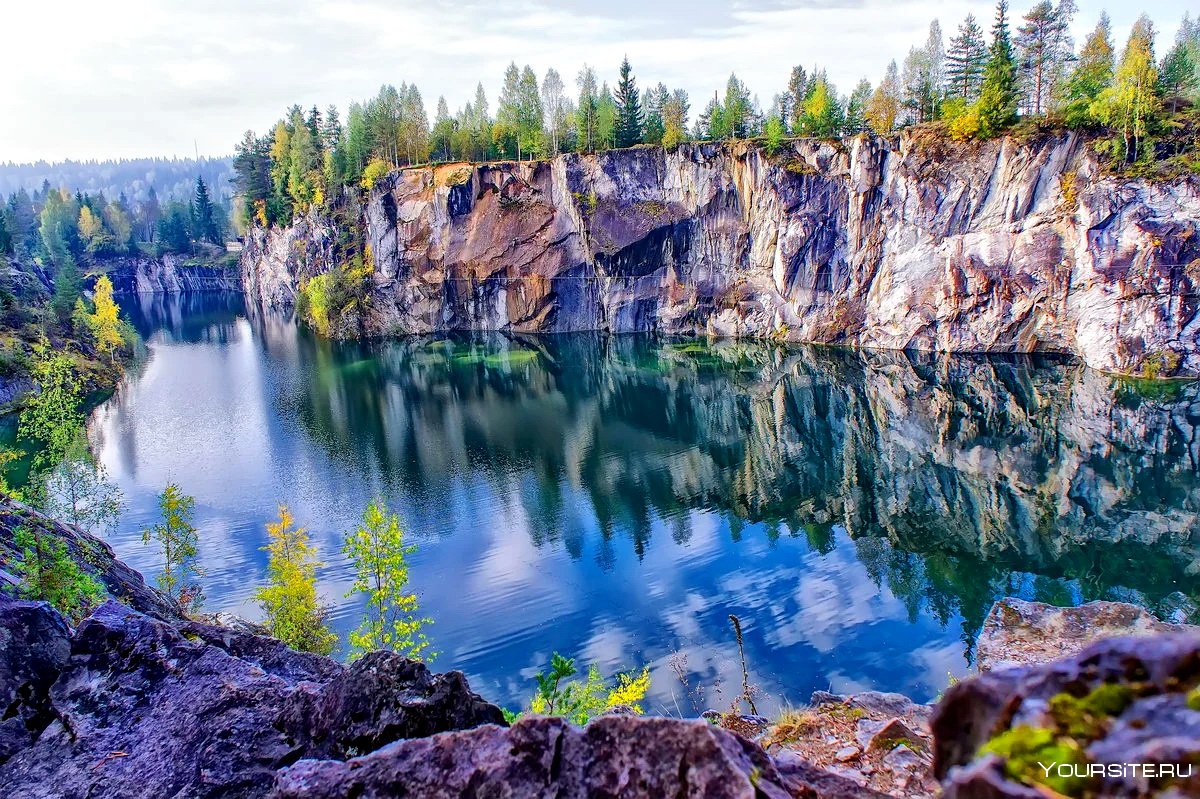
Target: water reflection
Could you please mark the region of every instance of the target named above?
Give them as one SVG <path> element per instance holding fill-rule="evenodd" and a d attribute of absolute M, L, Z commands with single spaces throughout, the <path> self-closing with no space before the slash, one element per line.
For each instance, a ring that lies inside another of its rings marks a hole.
<path fill-rule="evenodd" d="M 1163 616 L 1188 616 L 1197 606 L 1200 405 L 1194 385 L 1151 398 L 1120 382 L 1058 359 L 944 358 L 723 342 L 712 345 L 629 336 L 459 337 L 348 344 L 316 340 L 280 317 L 246 317 L 236 298 L 146 299 L 131 311 L 153 347 L 145 368 L 97 415 L 94 428 L 105 461 L 134 505 L 113 544 L 139 568 L 153 567 L 136 534 L 153 512 L 153 494 L 170 477 L 198 497 L 211 605 L 254 614 L 250 596 L 263 568 L 264 523 L 283 500 L 312 528 L 328 564 L 321 574 L 343 632 L 352 625 L 359 606 L 341 597 L 350 583 L 338 539 L 372 494 L 386 494 L 421 547 L 412 569 L 446 666 L 463 667 L 486 694 L 513 702 L 528 693 L 528 673 L 557 649 L 612 667 L 652 664 L 658 710 L 690 709 L 666 662 L 673 649 L 686 654 L 693 681 L 734 685 L 735 658 L 726 615 L 742 617 L 753 674 L 767 694 L 801 702 L 812 689 L 874 687 L 931 697 L 969 661 L 971 643 L 992 600 L 1007 593 L 1065 603 L 1100 597 L 1138 601 Z"/>

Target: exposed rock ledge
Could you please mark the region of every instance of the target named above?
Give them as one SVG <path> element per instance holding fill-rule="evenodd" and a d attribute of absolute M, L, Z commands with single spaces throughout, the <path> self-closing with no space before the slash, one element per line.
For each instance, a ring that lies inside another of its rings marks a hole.
<path fill-rule="evenodd" d="M 861 136 L 839 142 L 804 140 L 786 143 L 776 156 L 746 143 L 684 145 L 673 151 L 644 147 L 528 163 L 456 164 L 396 171 L 375 185 L 359 221 L 375 262 L 368 298 L 360 317 L 344 319 L 335 333 L 349 335 L 492 329 L 527 331 L 602 330 L 769 337 L 869 347 L 947 351 L 1063 351 L 1105 371 L 1154 376 L 1200 376 L 1200 186 L 1193 178 L 1162 184 L 1106 177 L 1088 144 L 1073 133 L 963 145 L 924 130 L 887 138 Z M 342 233 L 332 221 L 313 214 L 286 228 L 250 231 L 240 264 L 248 297 L 266 306 L 290 306 L 302 281 L 337 266 Z"/>
<path fill-rule="evenodd" d="M 1076 607 L 1066 608 L 1014 598 L 1005 598 L 996 602 L 991 609 L 977 638 L 975 661 L 976 668 L 982 672 L 1022 665 L 1045 663 L 1077 654 L 1089 645 L 1102 639 L 1119 636 L 1174 632 L 1189 632 L 1200 634 L 1200 627 L 1161 622 L 1141 607 L 1121 602 L 1095 601 Z"/>

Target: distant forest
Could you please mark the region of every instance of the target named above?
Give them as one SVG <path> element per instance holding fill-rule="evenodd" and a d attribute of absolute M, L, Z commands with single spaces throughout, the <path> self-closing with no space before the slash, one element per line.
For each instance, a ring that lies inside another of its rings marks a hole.
<path fill-rule="evenodd" d="M 189 201 L 194 193 L 198 176 L 208 186 L 213 200 L 226 205 L 234 194 L 232 157 L 191 159 L 141 158 L 123 160 L 44 162 L 20 164 L 0 163 L 0 197 L 6 197 L 24 188 L 29 194 L 42 189 L 47 182 L 53 188 L 114 198 L 124 195 L 130 203 L 141 203 L 149 200 L 149 191 L 152 186 L 160 202 Z"/>

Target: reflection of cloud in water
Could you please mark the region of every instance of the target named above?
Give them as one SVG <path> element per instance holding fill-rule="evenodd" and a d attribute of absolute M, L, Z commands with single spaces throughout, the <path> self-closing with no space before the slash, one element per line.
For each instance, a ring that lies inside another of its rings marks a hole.
<path fill-rule="evenodd" d="M 557 336 L 519 344 L 504 336 L 343 344 L 315 340 L 277 317 L 242 319 L 235 305 L 143 303 L 141 326 L 155 350 L 142 373 L 99 411 L 92 427 L 102 459 L 132 504 L 112 543 L 138 569 L 151 567 L 137 532 L 155 516 L 154 496 L 171 477 L 196 496 L 210 607 L 256 615 L 251 596 L 265 565 L 263 526 L 286 501 L 321 549 L 321 584 L 341 634 L 356 625 L 362 604 L 342 597 L 352 581 L 340 544 L 370 498 L 385 496 L 418 547 L 410 569 L 442 668 L 463 668 L 482 693 L 515 704 L 528 698 L 531 676 L 555 651 L 615 668 L 651 664 L 656 704 L 681 701 L 667 662 L 673 647 L 686 654 L 695 682 L 721 682 L 726 703 L 736 694 L 741 670 L 727 615 L 743 619 L 751 677 L 768 693 L 797 701 L 832 683 L 908 691 L 929 698 L 964 667 L 968 643 L 994 598 L 1008 592 L 1060 601 L 1116 596 L 1175 611 L 1200 592 L 1189 569 L 1197 554 L 1200 477 L 1187 408 L 1198 392 L 1191 386 L 1175 404 L 1131 398 L 1110 378 L 1059 362 L 1028 359 L 932 358 L 726 343 L 673 348 L 648 337 Z M 515 348 L 540 351 L 510 369 L 495 353 Z"/>

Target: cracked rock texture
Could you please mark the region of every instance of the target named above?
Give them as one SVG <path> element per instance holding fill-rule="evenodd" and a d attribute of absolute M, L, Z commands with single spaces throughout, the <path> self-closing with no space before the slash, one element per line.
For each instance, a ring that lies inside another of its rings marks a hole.
<path fill-rule="evenodd" d="M 1148 635 L 1153 633 L 1190 631 L 1200 635 L 1200 627 L 1162 622 L 1139 606 L 1121 602 L 1095 601 L 1075 607 L 1061 607 L 1009 597 L 997 601 L 990 611 L 976 642 L 975 666 L 980 671 L 1046 662 L 1076 654 L 1090 644 L 1101 639 L 1125 635 Z"/>
<path fill-rule="evenodd" d="M 1062 762 L 1066 746 L 1077 751 L 1078 763 L 1118 767 L 1078 786 L 1071 794 L 1103 797 L 1196 796 L 1200 789 L 1200 715 L 1196 696 L 1200 678 L 1200 633 L 1193 631 L 1113 638 L 1094 643 L 1075 656 L 1040 665 L 998 669 L 952 686 L 937 706 L 931 724 L 935 739 L 934 772 L 941 779 L 945 799 L 1042 797 L 1050 795 L 1036 785 L 1039 770 L 1030 763 L 1026 769 L 1006 765 L 997 755 L 980 755 L 980 747 L 999 734 L 1020 727 L 1050 730 L 1059 749 L 1030 752 L 1033 761 Z M 1122 701 L 1087 715 L 1061 710 L 1062 704 L 1087 703 L 1090 693 L 1104 686 L 1125 686 Z M 1170 765 L 1186 778 L 1135 775 L 1120 766 L 1128 764 Z"/>
<path fill-rule="evenodd" d="M 400 170 L 377 183 L 359 218 L 374 264 L 365 312 L 338 334 L 371 335 L 456 330 L 657 332 L 779 338 L 880 348 L 950 351 L 1069 352 L 1100 370 L 1153 376 L 1200 376 L 1198 291 L 1200 276 L 1200 188 L 1193 179 L 1158 184 L 1104 176 L 1088 144 L 1073 133 L 965 144 L 922 130 L 893 137 L 789 142 L 774 156 L 748 143 L 683 145 L 673 152 L 649 146 L 528 163 L 458 164 Z M 344 229 L 312 214 L 283 229 L 250 231 L 240 265 L 248 296 L 267 307 L 291 307 L 301 282 L 335 266 Z"/>
<path fill-rule="evenodd" d="M 346 668 L 326 658 L 291 651 L 277 641 L 195 622 L 173 625 L 133 611 L 111 600 L 99 608 L 70 635 L 58 614 L 43 603 L 15 603 L 0 597 L 0 635 L 14 643 L 0 648 L 0 698 L 17 697 L 15 714 L 0 727 L 0 797 L 254 797 L 266 795 L 277 770 L 305 757 L 344 756 L 360 745 L 381 746 L 407 735 L 421 735 L 503 721 L 502 712 L 470 691 L 461 673 L 433 675 L 423 665 L 378 652 Z"/>

